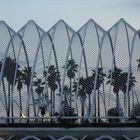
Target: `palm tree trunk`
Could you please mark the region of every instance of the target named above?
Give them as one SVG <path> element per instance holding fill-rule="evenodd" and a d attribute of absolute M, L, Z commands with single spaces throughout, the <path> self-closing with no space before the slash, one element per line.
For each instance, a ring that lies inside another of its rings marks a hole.
<path fill-rule="evenodd" d="M 55 91 L 53 91 L 53 116 L 55 112 Z"/>
<path fill-rule="evenodd" d="M 98 97 L 97 95 L 98 101 L 98 117 L 100 117 L 100 94 L 99 96 L 100 92 L 98 88 Z M 100 119 L 98 119 L 98 122 L 100 122 Z"/>
<path fill-rule="evenodd" d="M 76 99 L 76 112 L 78 116 L 78 111 L 79 113 L 78 108 L 78 104 Z"/>
<path fill-rule="evenodd" d="M 19 90 L 19 99 L 20 111 L 20 118 L 22 115 L 22 103 L 21 94 L 21 90 Z M 20 121 L 21 123 L 21 120 Z"/>
<path fill-rule="evenodd" d="M 118 114 L 120 115 L 119 104 L 119 93 L 116 93 L 116 106 Z"/>
<path fill-rule="evenodd" d="M 39 116 L 40 109 L 40 105 L 39 107 L 40 103 L 39 102 L 39 105 L 37 105 L 37 111 L 36 115 L 37 119 L 36 121 L 38 124 L 39 120 L 38 118 L 40 115 Z M 38 95 L 38 99 L 39 101 L 41 97 L 39 93 Z"/>
<path fill-rule="evenodd" d="M 11 116 L 14 117 L 14 113 L 13 104 L 13 85 L 11 85 Z M 14 119 L 12 119 L 12 123 L 14 123 Z"/>
<path fill-rule="evenodd" d="M 72 109 L 71 111 L 72 107 L 71 109 L 72 105 L 72 97 L 71 92 L 71 88 L 72 84 L 71 86 L 72 82 L 72 79 L 70 77 L 70 116 L 72 113 Z"/>
<path fill-rule="evenodd" d="M 84 102 L 82 102 L 81 112 L 81 116 L 84 117 Z M 83 117 L 82 119 L 82 123 L 84 121 Z"/>
<path fill-rule="evenodd" d="M 3 77 L 2 79 L 3 91 L 4 95 L 5 105 L 6 115 L 8 113 L 7 106 L 7 98 L 5 86 L 4 79 Z"/>
<path fill-rule="evenodd" d="M 89 105 L 88 114 L 92 113 L 91 112 L 91 97 L 89 92 L 88 95 Z"/>
<path fill-rule="evenodd" d="M 134 95 L 134 91 L 132 86 L 132 104 L 134 109 L 135 104 Z"/>
<path fill-rule="evenodd" d="M 37 116 L 36 113 L 35 102 L 34 98 L 34 94 L 33 90 L 30 92 L 32 92 L 31 96 L 32 95 L 33 106 L 34 114 L 35 118 Z M 37 120 L 36 119 L 36 121 L 37 121 Z"/>
<path fill-rule="evenodd" d="M 29 116 L 29 111 L 30 113 L 29 104 L 28 102 L 27 105 L 28 103 L 27 110 L 27 117 L 30 117 Z M 27 97 L 29 100 L 29 86 L 27 86 Z M 29 118 L 28 118 L 27 121 L 28 125 L 29 123 Z M 30 102 L 30 100 L 28 101 Z"/>
<path fill-rule="evenodd" d="M 37 124 L 39 121 L 38 116 L 39 118 L 39 113 L 40 109 L 38 104 L 37 107 Z"/>
<path fill-rule="evenodd" d="M 130 117 L 130 92 L 128 90 L 128 114 Z"/>
<path fill-rule="evenodd" d="M 51 118 L 53 115 L 53 104 L 52 106 L 53 102 L 53 91 L 51 89 Z M 52 118 L 51 121 L 52 123 Z"/>
<path fill-rule="evenodd" d="M 76 112 L 78 115 L 78 105 L 76 95 L 76 91 L 75 93 L 76 105 Z M 74 79 L 74 84 L 75 82 L 75 77 Z"/>
<path fill-rule="evenodd" d="M 95 96 L 94 101 L 94 117 L 96 117 L 96 100 L 97 96 Z M 96 118 L 92 121 L 96 122 Z M 96 95 L 96 89 L 94 94 Z"/>
<path fill-rule="evenodd" d="M 99 93 L 101 98 L 99 99 L 102 99 L 104 107 L 105 115 L 106 117 L 107 114 L 106 103 L 105 99 L 99 91 Z"/>
<path fill-rule="evenodd" d="M 125 91 L 124 93 L 124 109 L 125 107 Z"/>
<path fill-rule="evenodd" d="M 43 123 L 43 117 L 42 119 L 42 125 Z M 44 117 L 44 115 L 41 116 Z"/>
<path fill-rule="evenodd" d="M 7 121 L 9 124 L 10 111 L 10 83 L 8 83 L 8 106 L 7 111 L 8 121 Z"/>
<path fill-rule="evenodd" d="M 130 92 L 128 92 L 128 114 L 130 117 Z M 124 108 L 125 106 L 125 95 L 126 93 L 124 91 Z M 132 98 L 132 100 L 133 100 L 133 99 Z"/>
<path fill-rule="evenodd" d="M 66 105 L 67 97 L 66 99 L 66 94 L 65 92 L 64 97 L 63 110 L 64 115 L 65 117 L 67 110 Z"/>

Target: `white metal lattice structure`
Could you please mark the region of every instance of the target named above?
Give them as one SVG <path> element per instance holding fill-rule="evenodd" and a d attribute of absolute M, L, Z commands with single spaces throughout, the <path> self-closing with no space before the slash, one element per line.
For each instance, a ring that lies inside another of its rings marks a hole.
<path fill-rule="evenodd" d="M 81 120 L 87 119 L 91 121 L 95 118 L 107 120 L 109 109 L 119 110 L 119 116 L 128 118 L 132 115 L 140 116 L 134 113 L 136 104 L 139 104 L 140 94 L 140 80 L 139 76 L 140 60 L 139 52 L 140 42 L 140 32 L 136 30 L 123 19 L 121 19 L 107 31 L 106 31 L 91 19 L 86 23 L 76 32 L 66 23 L 62 20 L 60 20 L 46 32 L 33 21 L 32 20 L 26 23 L 18 32 L 14 32 L 5 22 L 1 21 L 0 24 L 0 45 L 1 49 L 0 54 L 1 54 L 0 67 L 0 91 L 1 89 L 0 98 L 0 107 L 1 117 L 7 118 L 8 117 L 16 117 L 17 121 L 22 117 L 43 118 L 48 118 L 49 122 L 56 119 L 54 118 L 65 117 L 66 120 L 71 117 L 76 118 L 78 123 L 80 118 Z M 120 71 L 119 75 L 115 74 L 116 70 Z M 116 77 L 123 78 L 119 81 Z M 116 82 L 118 86 L 115 87 Z"/>

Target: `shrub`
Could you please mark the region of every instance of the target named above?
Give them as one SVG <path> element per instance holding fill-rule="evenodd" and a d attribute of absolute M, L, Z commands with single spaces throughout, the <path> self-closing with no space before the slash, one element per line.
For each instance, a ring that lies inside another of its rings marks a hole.
<path fill-rule="evenodd" d="M 114 108 L 112 108 L 108 110 L 108 116 L 111 117 L 112 116 L 113 117 L 117 117 L 118 115 L 118 117 L 121 116 L 122 116 L 122 109 L 121 108 L 117 109 L 116 107 Z M 120 119 L 116 118 L 109 118 L 108 121 L 111 122 L 120 122 Z"/>

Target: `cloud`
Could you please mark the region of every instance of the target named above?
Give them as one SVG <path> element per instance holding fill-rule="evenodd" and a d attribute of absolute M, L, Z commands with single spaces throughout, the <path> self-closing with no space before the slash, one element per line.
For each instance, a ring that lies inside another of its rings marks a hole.
<path fill-rule="evenodd" d="M 113 6 L 120 7 L 126 7 L 133 8 L 140 7 L 140 0 L 117 0 L 115 3 L 114 1 L 112 2 L 116 5 Z"/>
<path fill-rule="evenodd" d="M 140 7 L 140 0 L 126 0 L 128 1 L 128 5 L 132 7 Z"/>

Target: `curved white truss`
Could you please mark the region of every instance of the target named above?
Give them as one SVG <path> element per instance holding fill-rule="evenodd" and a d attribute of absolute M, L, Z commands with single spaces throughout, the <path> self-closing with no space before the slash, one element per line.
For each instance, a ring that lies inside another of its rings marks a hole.
<path fill-rule="evenodd" d="M 21 140 L 30 140 L 28 139 L 37 140 L 41 140 L 41 139 L 35 136 L 27 136 L 20 139 Z"/>
<path fill-rule="evenodd" d="M 107 32 L 109 32 L 109 36 L 111 37 L 113 49 L 114 59 L 114 66 L 121 67 L 124 71 L 128 72 L 128 76 L 127 81 L 128 84 L 127 89 L 125 94 L 124 111 L 124 116 L 127 117 L 129 116 L 128 111 L 128 103 L 129 97 L 128 93 L 129 81 L 129 77 L 131 72 L 130 67 L 131 69 L 131 47 L 133 46 L 135 35 L 136 30 L 131 26 L 123 19 L 121 19 Z"/>
<path fill-rule="evenodd" d="M 66 78 L 67 73 L 67 69 L 68 61 L 74 60 L 76 63 L 77 65 L 78 63 L 77 75 L 76 73 L 74 81 L 77 80 L 77 84 L 78 84 L 75 97 L 74 102 L 75 102 L 75 106 L 77 106 L 77 102 L 79 89 L 78 86 L 79 88 L 79 82 L 80 76 L 85 76 L 87 75 L 86 71 L 86 67 L 85 63 L 87 62 L 85 62 L 84 51 L 83 44 L 80 36 L 79 33 L 75 33 L 72 38 L 70 43 L 69 46 L 67 53 L 66 60 L 65 58 L 64 72 L 62 82 L 62 88 L 60 102 L 60 109 L 62 109 L 62 105 L 63 91 L 64 89 L 63 88 L 67 83 L 67 76 Z M 82 73 L 82 68 L 83 67 L 84 67 L 83 70 L 84 69 Z M 77 112 L 78 112 L 78 108 L 76 107 Z M 70 91 L 71 93 L 72 95 L 72 90 Z M 82 64 L 83 63 L 84 66 L 82 66 Z"/>
<path fill-rule="evenodd" d="M 49 138 L 53 140 L 65 140 L 69 139 L 74 140 L 78 140 L 78 139 L 72 136 L 67 136 L 67 135 L 59 138 L 57 139 L 50 135 L 48 135 Z M 86 137 L 88 136 L 84 136 L 84 137 L 79 140 L 82 140 L 86 139 Z"/>
<path fill-rule="evenodd" d="M 67 135 L 57 138 L 53 137 L 55 136 L 47 135 L 47 139 L 48 138 L 52 140 L 65 140 L 69 139 L 74 140 L 85 140 L 85 139 L 89 137 L 87 136 L 85 136 L 81 138 L 77 138 L 74 136 Z M 116 138 L 115 136 L 115 138 L 112 136 L 107 135 L 104 135 L 97 137 L 92 140 L 104 140 L 105 139 L 110 140 L 116 140 Z M 123 135 L 119 137 L 116 137 L 119 138 L 126 140 L 139 140 L 140 138 L 140 136 L 137 136 L 132 138 L 132 136 L 130 139 L 130 137 L 126 135 Z M 19 139 L 22 140 L 26 140 L 30 139 L 37 140 L 42 140 L 42 138 L 40 138 L 37 136 L 32 136 L 28 135 L 30 136 L 25 136 Z M 17 135 L 12 135 L 8 137 L 7 140 L 11 140 L 15 138 L 16 136 Z M 0 137 L 0 140 L 4 140 L 4 138 L 2 137 Z"/>
<path fill-rule="evenodd" d="M 4 53 L 9 41 L 10 40 L 12 36 L 15 32 L 12 28 L 7 25 L 4 21 L 0 21 L 0 35 L 1 41 L 0 39 L 1 53 L 1 58 L 2 60 L 2 56 L 5 57 L 3 55 Z"/>
<path fill-rule="evenodd" d="M 26 61 L 24 62 L 27 66 L 29 64 L 26 50 L 23 40 L 22 40 L 20 35 L 17 33 L 15 33 L 11 38 L 8 45 L 6 49 L 5 55 L 3 60 L 3 64 L 1 69 L 0 82 L 2 81 L 1 89 L 2 87 L 3 89 L 3 94 L 1 96 L 4 101 L 5 108 L 6 112 L 8 110 L 8 106 L 10 106 L 7 104 L 11 104 L 13 107 L 12 103 L 13 104 L 14 97 L 16 93 L 15 90 L 15 85 L 14 87 L 16 80 L 16 76 L 18 68 L 18 66 L 21 60 L 22 61 L 23 61 L 20 57 L 22 56 L 23 57 L 22 55 L 24 55 L 25 59 L 24 61 Z M 9 99 L 8 96 L 5 92 L 6 92 L 5 86 L 3 86 L 5 80 L 4 79 L 3 73 L 5 69 L 6 65 L 7 58 L 11 58 L 12 61 L 15 61 L 16 67 L 15 65 L 15 70 L 13 74 L 13 81 L 11 85 L 11 96 Z M 25 54 L 22 54 L 23 53 Z"/>
<path fill-rule="evenodd" d="M 102 140 L 106 139 L 111 140 L 116 140 L 116 139 L 110 136 L 100 136 L 100 137 L 93 139 L 96 140 Z"/>

